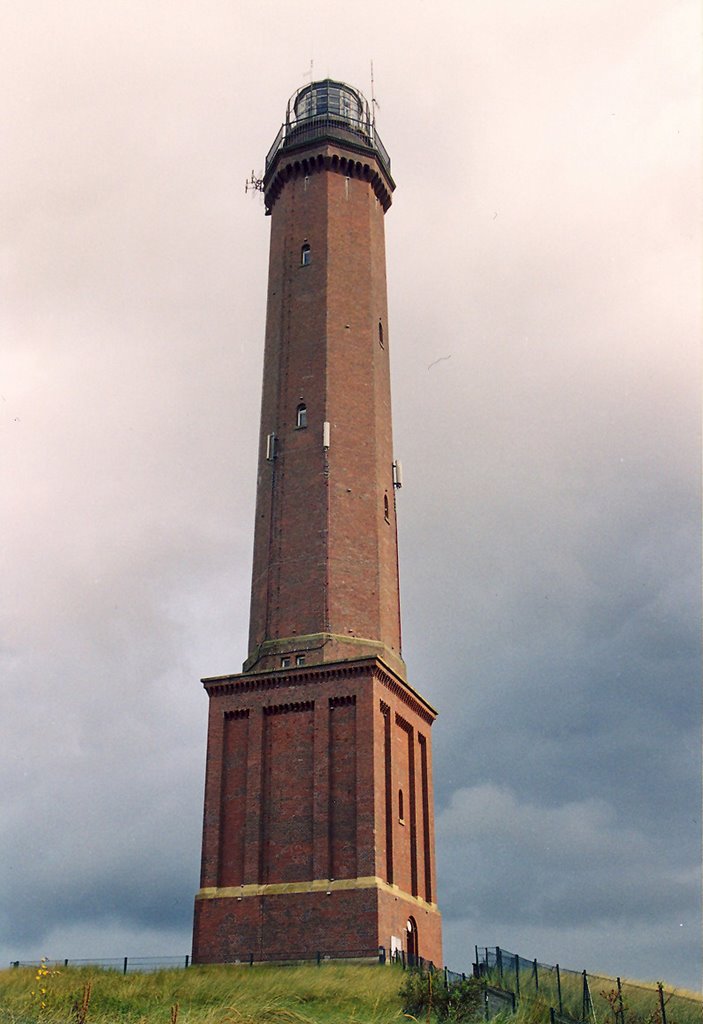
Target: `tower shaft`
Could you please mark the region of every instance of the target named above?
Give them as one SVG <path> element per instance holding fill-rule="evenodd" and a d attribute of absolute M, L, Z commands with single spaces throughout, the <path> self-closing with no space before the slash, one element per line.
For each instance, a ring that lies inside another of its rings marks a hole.
<path fill-rule="evenodd" d="M 383 208 L 361 166 L 342 146 L 323 143 L 296 160 L 272 210 L 268 301 L 249 646 L 247 670 L 279 667 L 285 656 L 314 664 L 378 652 L 402 671 L 391 417 Z"/>

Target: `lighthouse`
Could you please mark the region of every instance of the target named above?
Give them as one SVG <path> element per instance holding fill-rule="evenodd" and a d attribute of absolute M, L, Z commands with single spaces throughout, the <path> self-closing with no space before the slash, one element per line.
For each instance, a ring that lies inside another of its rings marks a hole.
<path fill-rule="evenodd" d="M 193 959 L 195 963 L 376 957 L 380 948 L 441 963 L 441 919 L 436 903 L 431 738 L 435 709 L 410 685 L 402 656 L 395 498 L 403 477 L 393 449 L 384 224 L 394 188 L 389 158 L 362 93 L 343 83 L 328 79 L 303 86 L 289 101 L 284 122 L 268 154 L 261 186 L 271 229 L 248 653 L 241 673 L 203 679 L 209 702 L 201 882 L 195 901 Z"/>

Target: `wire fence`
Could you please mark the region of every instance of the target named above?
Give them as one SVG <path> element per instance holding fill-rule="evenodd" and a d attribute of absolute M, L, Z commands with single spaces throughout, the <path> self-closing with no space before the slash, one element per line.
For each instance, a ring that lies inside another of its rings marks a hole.
<path fill-rule="evenodd" d="M 475 947 L 475 973 L 489 984 L 511 994 L 516 1004 L 521 1000 L 539 1000 L 548 1008 L 551 1024 L 660 1024 L 701 1024 L 703 1017 L 703 1002 L 658 983 L 649 986 L 622 979 L 569 969 L 528 959 L 499 947 Z"/>
<path fill-rule="evenodd" d="M 150 973 L 162 970 L 185 969 L 194 966 L 190 955 L 166 957 L 129 957 L 86 959 L 75 958 L 32 960 L 17 960 L 9 962 L 11 968 L 35 968 L 43 965 L 52 969 L 91 967 L 101 970 L 119 971 L 123 974 L 134 973 Z M 258 959 L 252 951 L 228 962 L 231 966 L 239 965 L 252 966 L 263 963 L 275 963 L 280 965 L 306 962 L 321 963 L 341 960 L 386 963 L 386 949 L 380 946 L 372 949 L 350 948 L 314 952 L 304 951 L 298 952 L 287 949 L 278 955 L 273 955 L 265 961 Z"/>
<path fill-rule="evenodd" d="M 16 960 L 9 963 L 11 968 L 34 968 L 43 965 L 53 969 L 73 967 L 74 968 L 91 967 L 103 970 L 119 971 L 124 974 L 133 973 L 150 973 L 162 970 L 185 968 L 191 966 L 191 959 L 189 955 L 169 957 L 127 957 L 88 959 L 70 958 L 53 960 L 49 959 L 29 961 Z"/>

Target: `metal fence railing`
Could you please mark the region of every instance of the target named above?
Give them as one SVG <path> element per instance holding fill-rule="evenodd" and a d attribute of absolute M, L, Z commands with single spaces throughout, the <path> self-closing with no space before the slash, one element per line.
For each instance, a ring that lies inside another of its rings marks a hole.
<path fill-rule="evenodd" d="M 648 985 L 582 971 L 573 970 L 528 959 L 499 947 L 475 947 L 475 973 L 490 985 L 513 995 L 515 1002 L 540 999 L 549 1010 L 550 1024 L 573 1024 L 580 1021 L 587 1024 L 697 1024 L 703 1019 L 703 1003 L 660 983 Z"/>
<path fill-rule="evenodd" d="M 317 115 L 297 119 L 281 126 L 266 156 L 265 169 L 267 174 L 280 150 L 326 137 L 334 138 L 352 143 L 361 148 L 376 152 L 384 167 L 390 175 L 390 157 L 372 121 L 355 119 L 345 115 Z"/>
<path fill-rule="evenodd" d="M 169 957 L 129 957 L 86 959 L 79 958 L 51 959 L 46 959 L 38 961 L 25 961 L 17 960 L 9 962 L 12 968 L 35 967 L 44 966 L 54 969 L 72 967 L 76 968 L 85 967 L 92 967 L 103 970 L 111 970 L 118 971 L 124 974 L 131 973 L 149 973 L 161 970 L 188 968 L 191 964 L 191 959 L 189 955 Z"/>
<path fill-rule="evenodd" d="M 174 957 L 130 957 L 83 959 L 79 958 L 49 959 L 30 961 L 15 960 L 10 962 L 11 968 L 34 968 L 43 965 L 51 969 L 93 967 L 97 969 L 118 971 L 123 974 L 134 973 L 149 973 L 161 970 L 184 969 L 194 966 L 190 955 Z M 359 949 L 349 948 L 342 950 L 319 951 L 314 953 L 286 950 L 281 952 L 280 956 L 273 955 L 267 959 L 267 963 L 274 962 L 279 964 L 309 962 L 320 964 L 334 960 L 362 960 L 370 962 L 378 962 L 382 964 L 386 962 L 386 951 L 384 947 L 377 947 L 373 949 Z M 253 966 L 261 962 L 252 951 L 228 962 L 232 965 L 244 965 Z"/>

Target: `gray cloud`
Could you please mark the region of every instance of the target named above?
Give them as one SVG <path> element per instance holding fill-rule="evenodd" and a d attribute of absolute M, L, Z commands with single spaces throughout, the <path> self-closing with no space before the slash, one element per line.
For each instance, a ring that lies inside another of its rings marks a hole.
<path fill-rule="evenodd" d="M 585 927 L 599 921 L 604 927 L 625 920 L 634 925 L 656 924 L 664 914 L 686 915 L 690 907 L 691 886 L 697 884 L 693 873 L 679 870 L 668 856 L 668 844 L 620 823 L 614 807 L 604 800 L 590 799 L 548 807 L 519 801 L 511 790 L 487 784 L 455 791 L 437 823 L 446 886 L 448 916 L 463 917 L 473 913 L 504 927 L 529 920 L 534 925 L 568 926 L 579 920 Z M 658 878 L 655 889 L 650 882 L 653 874 Z"/>

